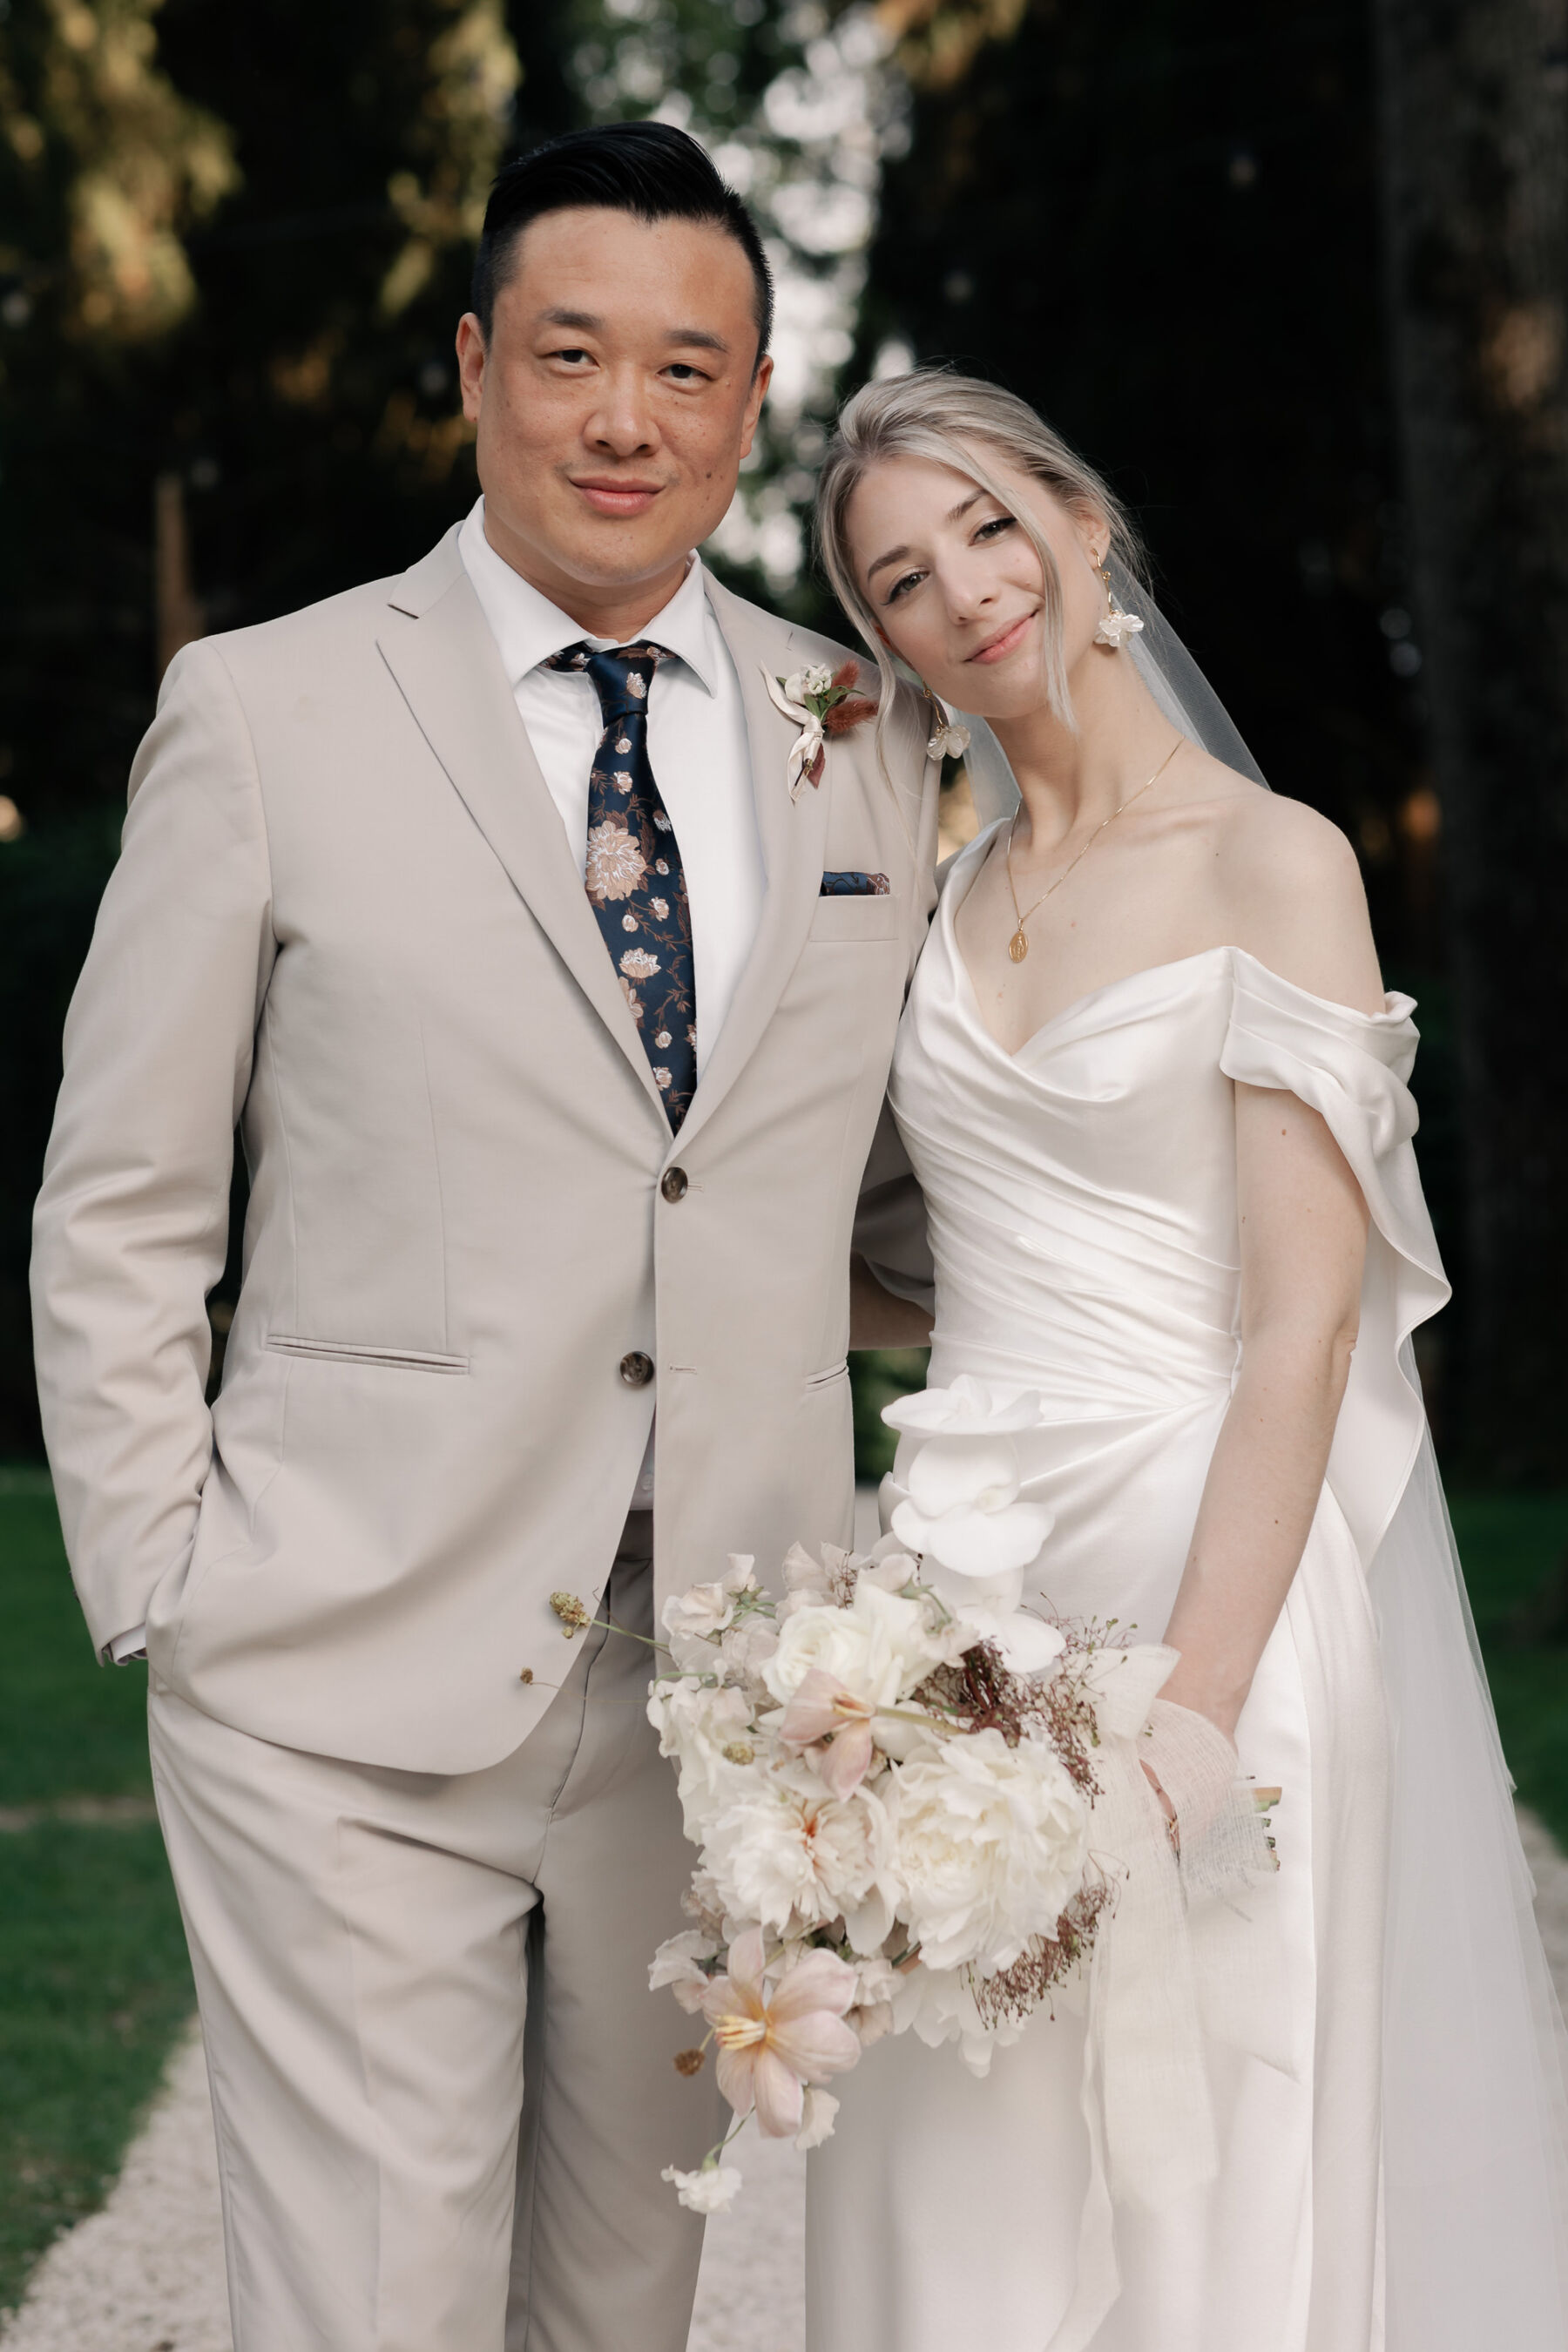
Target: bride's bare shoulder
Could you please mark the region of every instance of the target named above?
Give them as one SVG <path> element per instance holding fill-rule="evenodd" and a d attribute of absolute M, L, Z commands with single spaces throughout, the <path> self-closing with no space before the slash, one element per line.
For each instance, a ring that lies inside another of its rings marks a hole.
<path fill-rule="evenodd" d="M 1383 1010 L 1384 994 L 1358 859 L 1349 840 L 1336 825 L 1304 803 L 1253 787 L 1226 797 L 1217 809 L 1215 877 L 1233 941 L 1285 979 L 1319 995 L 1370 1013 Z"/>

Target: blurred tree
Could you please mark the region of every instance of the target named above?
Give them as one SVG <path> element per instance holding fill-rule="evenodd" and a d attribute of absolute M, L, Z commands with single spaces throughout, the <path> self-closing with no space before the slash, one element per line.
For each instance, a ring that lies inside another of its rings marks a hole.
<path fill-rule="evenodd" d="M 115 845 L 129 760 L 151 711 L 162 656 L 195 629 L 250 622 L 409 562 L 473 496 L 468 437 L 456 408 L 451 341 L 488 182 L 515 127 L 531 139 L 567 126 L 579 110 L 557 65 L 563 9 L 537 0 L 508 16 L 502 0 L 277 0 L 241 9 L 219 0 L 15 0 L 0 13 L 0 783 L 26 835 L 0 844 L 0 1454 L 36 1444 L 25 1291 L 27 1215 L 58 1078 L 59 1023 Z"/>
<path fill-rule="evenodd" d="M 1110 476 L 1144 528 L 1158 593 L 1278 788 L 1317 805 L 1344 827 L 1360 850 L 1386 971 L 1422 999 L 1422 1160 L 1446 1252 L 1457 1258 L 1461 1241 L 1448 1097 L 1442 936 L 1433 884 L 1439 809 L 1426 764 L 1426 677 L 1412 625 L 1408 521 L 1399 488 L 1379 268 L 1376 101 L 1365 8 L 1354 0 L 1239 12 L 1232 0 L 1124 0 L 1112 19 L 1074 0 L 882 0 L 878 13 L 914 93 L 908 154 L 888 162 L 853 373 L 939 358 L 997 377 L 1031 401 Z M 1439 1411 L 1444 1338 L 1436 1336 L 1423 1365 Z"/>
<path fill-rule="evenodd" d="M 1476 1475 L 1564 1483 L 1563 1330 L 1568 1311 L 1568 968 L 1562 935 L 1568 881 L 1568 12 L 1563 0 L 1488 0 L 1485 6 L 1378 0 L 1392 338 L 1415 550 L 1414 591 L 1444 826 L 1468 1199 L 1470 1333 L 1464 1403 L 1464 1448 Z"/>

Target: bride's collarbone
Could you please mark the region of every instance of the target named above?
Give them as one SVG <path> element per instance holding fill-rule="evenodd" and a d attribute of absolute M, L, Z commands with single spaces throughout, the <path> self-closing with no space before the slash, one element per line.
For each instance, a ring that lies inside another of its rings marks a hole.
<path fill-rule="evenodd" d="M 1011 1055 L 1084 1001 L 1151 970 L 1187 961 L 1226 943 L 1225 910 L 1212 891 L 1173 887 L 1168 875 L 1140 887 L 1125 864 L 1082 887 L 1032 908 L 1030 893 L 1019 888 L 1020 924 L 1000 861 L 987 861 L 955 914 L 954 937 L 985 1026 L 996 1043 Z"/>

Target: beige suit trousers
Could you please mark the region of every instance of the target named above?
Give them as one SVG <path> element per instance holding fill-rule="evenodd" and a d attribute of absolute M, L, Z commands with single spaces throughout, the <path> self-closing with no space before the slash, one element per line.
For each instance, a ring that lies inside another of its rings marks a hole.
<path fill-rule="evenodd" d="M 694 2166 L 719 2133 L 711 2073 L 682 2080 L 671 2062 L 697 2035 L 668 1992 L 648 1992 L 647 1966 L 658 1942 L 684 1925 L 679 1903 L 694 1854 L 682 1838 L 675 1786 L 644 1713 L 650 1654 L 642 1643 L 595 1630 L 560 1648 L 563 1685 L 525 1745 L 492 1768 L 450 1776 L 363 1766 L 274 1746 L 215 1720 L 154 1679 L 149 1709 L 159 1807 L 193 1952 L 216 2116 L 235 2352 L 685 2352 L 702 2232 L 659 2177 L 664 2165 Z M 651 1632 L 651 1514 L 632 1514 L 606 1596 L 618 1623 Z"/>

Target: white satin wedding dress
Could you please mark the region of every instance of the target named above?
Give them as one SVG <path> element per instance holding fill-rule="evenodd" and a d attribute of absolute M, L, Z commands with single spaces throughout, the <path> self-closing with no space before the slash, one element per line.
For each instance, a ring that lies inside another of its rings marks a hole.
<path fill-rule="evenodd" d="M 1411 1151 L 1412 1001 L 1395 995 L 1373 1017 L 1315 998 L 1228 946 L 1133 974 L 1072 1004 L 1009 1056 L 987 1033 L 954 936 L 954 915 L 991 845 L 993 827 L 955 861 L 914 983 L 895 1055 L 892 1106 L 929 1206 L 938 1289 L 931 1385 L 965 1374 L 1042 1394 L 1043 1425 L 1017 1438 L 1026 1496 L 1056 1515 L 1027 1586 L 1057 1614 L 1120 1621 L 1119 1640 L 1162 1638 L 1238 1360 L 1234 1081 L 1293 1092 L 1324 1117 L 1364 1191 L 1372 1220 L 1360 1339 L 1319 1514 L 1237 1730 L 1242 1771 L 1284 1790 L 1274 1821 L 1279 1874 L 1233 1907 L 1268 1998 L 1203 2011 L 1203 2058 L 1221 2152 L 1217 2178 L 1158 2211 L 1111 2200 L 1083 1989 L 1070 1990 L 976 2081 L 952 2047 L 927 2049 L 911 2034 L 876 2046 L 843 2082 L 836 2135 L 809 2160 L 808 2352 L 1561 2352 L 1566 2343 L 1563 2098 L 1554 2015 L 1485 1698 L 1468 1645 L 1444 1529 L 1428 1524 L 1436 1490 L 1406 1335 L 1447 1297 Z"/>

